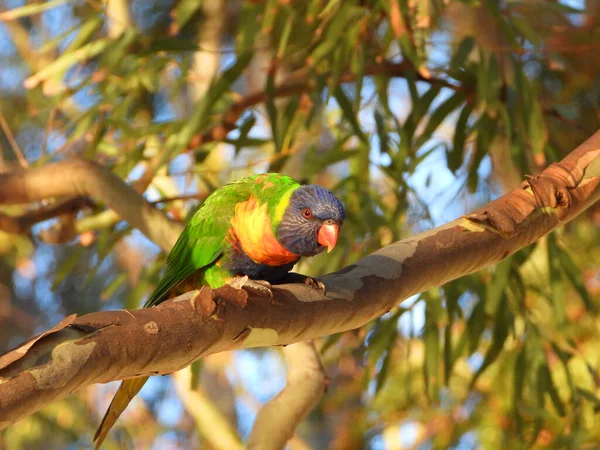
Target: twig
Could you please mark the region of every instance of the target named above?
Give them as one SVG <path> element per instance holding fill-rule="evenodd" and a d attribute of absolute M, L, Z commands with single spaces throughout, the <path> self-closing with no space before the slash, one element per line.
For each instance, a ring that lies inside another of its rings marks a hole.
<path fill-rule="evenodd" d="M 184 200 L 203 200 L 207 198 L 207 194 L 203 193 L 196 194 L 184 195 L 169 197 L 165 197 L 157 200 L 152 201 L 151 204 L 155 205 L 163 203 L 167 203 L 175 201 Z"/>
<path fill-rule="evenodd" d="M 22 168 L 27 169 L 29 165 L 20 148 L 1 110 L 0 111 L 0 124 L 13 151 Z"/>
<path fill-rule="evenodd" d="M 62 215 L 75 213 L 85 207 L 95 207 L 94 203 L 88 198 L 82 197 L 76 197 L 59 202 L 47 207 L 43 207 L 33 211 L 30 211 L 20 216 L 16 217 L 0 213 L 0 229 L 6 232 L 17 234 L 26 234 L 32 226 L 36 224 Z"/>
<path fill-rule="evenodd" d="M 40 158 L 44 158 L 47 152 L 47 148 L 50 132 L 57 112 L 57 108 L 53 108 L 50 112 L 47 123 L 45 129 L 44 136 L 41 143 Z"/>

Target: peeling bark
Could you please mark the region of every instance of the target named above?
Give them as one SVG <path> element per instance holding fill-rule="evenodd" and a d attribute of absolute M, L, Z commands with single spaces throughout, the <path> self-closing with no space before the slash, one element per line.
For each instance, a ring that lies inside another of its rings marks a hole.
<path fill-rule="evenodd" d="M 171 373 L 206 355 L 238 348 L 290 344 L 357 328 L 386 312 L 405 298 L 489 266 L 537 240 L 562 223 L 569 221 L 600 198 L 600 131 L 557 164 L 553 164 L 539 175 L 524 182 L 521 187 L 468 215 L 442 226 L 392 244 L 335 273 L 321 278 L 328 290 L 327 296 L 302 284 L 275 286 L 273 301 L 227 286 L 214 290 L 207 288 L 191 292 L 153 308 L 127 311 L 97 312 L 77 318 L 70 317 L 53 329 L 0 357 L 0 428 L 5 427 L 86 385 L 146 375 Z M 0 197 L 8 189 L 0 177 Z M 11 189 L 24 189 L 15 178 Z M 23 201 L 33 200 L 23 193 Z"/>

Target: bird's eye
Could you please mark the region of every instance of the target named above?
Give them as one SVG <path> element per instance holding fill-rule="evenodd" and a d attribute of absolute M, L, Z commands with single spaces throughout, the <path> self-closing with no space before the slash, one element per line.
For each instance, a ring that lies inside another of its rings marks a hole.
<path fill-rule="evenodd" d="M 304 208 L 302 211 L 302 213 L 303 217 L 307 218 L 307 219 L 312 217 L 312 211 L 308 208 Z"/>

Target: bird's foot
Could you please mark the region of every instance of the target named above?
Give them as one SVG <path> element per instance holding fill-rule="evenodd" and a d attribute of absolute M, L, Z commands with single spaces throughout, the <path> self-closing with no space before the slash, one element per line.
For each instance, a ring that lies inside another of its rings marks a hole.
<path fill-rule="evenodd" d="M 263 297 L 268 297 L 271 301 L 273 298 L 272 286 L 269 282 L 262 280 L 256 280 L 248 279 L 245 283 L 242 288 L 253 294 Z"/>
<path fill-rule="evenodd" d="M 325 296 L 327 292 L 326 287 L 323 282 L 318 279 L 314 278 L 301 274 L 293 272 L 289 272 L 277 283 L 302 283 L 306 284 L 315 289 L 319 290 Z"/>
<path fill-rule="evenodd" d="M 323 295 L 326 295 L 327 291 L 326 287 L 323 282 L 322 282 L 318 279 L 306 276 L 304 280 L 304 283 L 310 286 L 315 289 L 321 291 Z"/>
<path fill-rule="evenodd" d="M 239 289 L 243 289 L 252 294 L 262 297 L 266 297 L 272 300 L 273 298 L 272 286 L 269 282 L 262 280 L 255 280 L 251 279 L 247 276 L 240 276 L 242 277 L 237 277 L 230 283 L 233 288 Z"/>

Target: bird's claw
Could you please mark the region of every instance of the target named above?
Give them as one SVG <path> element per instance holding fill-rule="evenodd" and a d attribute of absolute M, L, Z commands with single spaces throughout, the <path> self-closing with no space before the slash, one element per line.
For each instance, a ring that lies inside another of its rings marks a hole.
<path fill-rule="evenodd" d="M 326 287 L 323 282 L 317 279 L 310 277 L 307 276 L 304 281 L 304 283 L 315 289 L 319 290 L 320 291 L 325 295 L 326 295 L 327 291 Z"/>
<path fill-rule="evenodd" d="M 248 292 L 261 297 L 273 298 L 272 286 L 269 282 L 262 280 L 253 280 L 245 276 L 239 278 L 232 283 L 232 286 L 237 288 L 246 290 Z"/>

